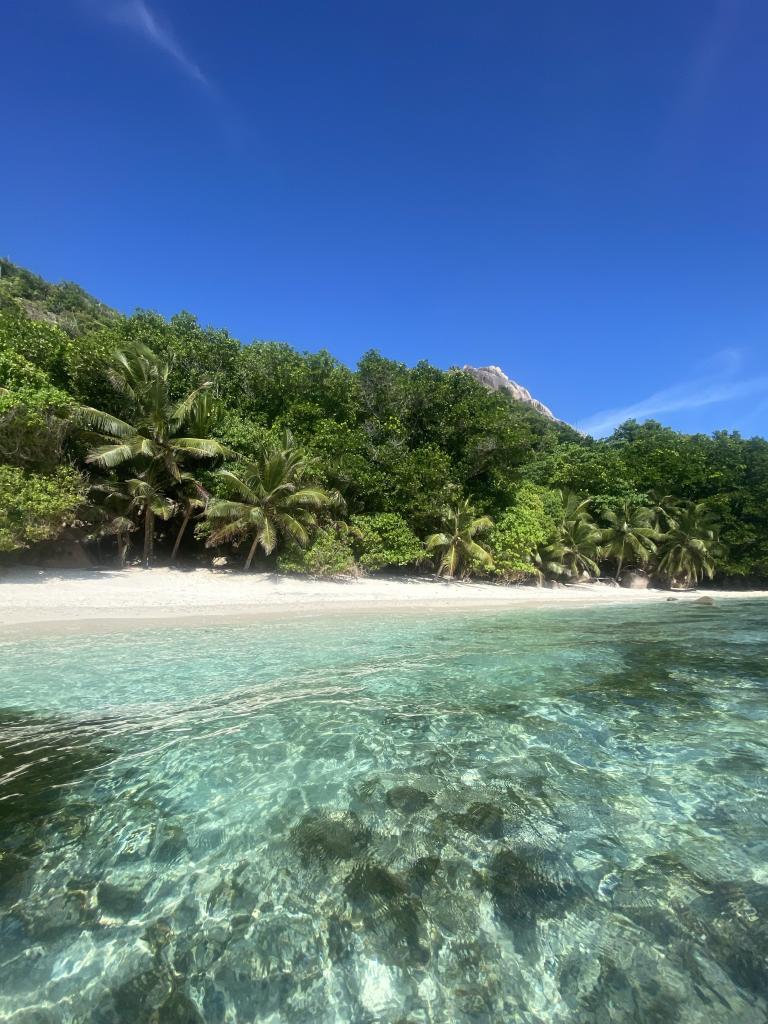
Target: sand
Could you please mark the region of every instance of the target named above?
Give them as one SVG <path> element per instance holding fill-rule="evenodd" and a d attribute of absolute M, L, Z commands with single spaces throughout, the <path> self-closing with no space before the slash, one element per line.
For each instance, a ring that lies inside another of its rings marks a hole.
<path fill-rule="evenodd" d="M 142 625 L 164 625 L 340 615 L 496 610 L 516 608 L 550 608 L 612 604 L 635 604 L 668 601 L 669 592 L 623 589 L 604 584 L 581 584 L 554 589 L 420 578 L 383 578 L 324 580 L 268 574 L 197 569 L 190 571 L 156 568 L 149 571 L 133 568 L 121 571 L 27 570 L 4 573 L 0 578 L 0 635 L 5 637 L 54 630 L 66 632 L 100 629 L 118 629 Z M 767 597 L 768 592 L 719 592 L 711 592 L 716 601 L 748 597 Z M 681 601 L 695 600 L 701 593 L 690 591 L 674 595 Z"/>

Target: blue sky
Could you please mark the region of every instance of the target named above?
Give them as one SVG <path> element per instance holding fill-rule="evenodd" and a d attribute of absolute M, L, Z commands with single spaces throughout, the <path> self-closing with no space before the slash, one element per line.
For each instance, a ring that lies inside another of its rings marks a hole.
<path fill-rule="evenodd" d="M 103 300 L 127 312 L 140 305 L 169 315 L 183 307 L 245 340 L 274 337 L 308 350 L 326 347 L 350 365 L 369 347 L 410 363 L 424 357 L 441 366 L 498 363 L 564 419 L 603 434 L 625 416 L 654 417 L 684 430 L 732 429 L 768 435 L 768 4 L 763 0 L 649 0 L 639 5 L 606 0 L 478 3 L 195 0 L 14 0 L 4 9 L 1 47 L 4 87 L 0 205 L 0 252 L 51 279 L 74 279 Z"/>

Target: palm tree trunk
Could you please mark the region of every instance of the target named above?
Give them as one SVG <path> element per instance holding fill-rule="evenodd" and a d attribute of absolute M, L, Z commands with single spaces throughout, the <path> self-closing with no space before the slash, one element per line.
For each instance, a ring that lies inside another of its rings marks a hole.
<path fill-rule="evenodd" d="M 144 556 L 143 560 L 145 568 L 150 568 L 152 559 L 154 532 L 154 513 L 148 506 L 145 510 Z"/>
<path fill-rule="evenodd" d="M 258 534 L 254 539 L 248 554 L 245 564 L 244 569 L 246 572 L 250 569 L 251 563 L 255 554 L 259 538 Z"/>
<path fill-rule="evenodd" d="M 615 579 L 618 583 L 620 581 L 620 577 L 623 564 L 623 557 L 621 554 L 618 558 Z"/>
<path fill-rule="evenodd" d="M 171 562 L 175 561 L 176 556 L 183 536 L 190 518 L 191 516 L 191 510 L 185 512 L 182 523 L 179 529 L 174 545 L 171 556 Z"/>
<path fill-rule="evenodd" d="M 126 554 L 127 550 L 127 544 L 122 531 L 118 531 L 117 536 L 118 556 L 119 566 L 121 569 L 125 567 Z"/>

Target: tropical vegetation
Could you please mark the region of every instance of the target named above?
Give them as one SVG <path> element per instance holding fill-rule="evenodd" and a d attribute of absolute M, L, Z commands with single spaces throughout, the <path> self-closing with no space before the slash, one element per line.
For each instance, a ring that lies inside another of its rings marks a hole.
<path fill-rule="evenodd" d="M 344 572 L 436 572 L 446 576 L 477 576 L 507 582 L 644 575 L 661 585 L 687 585 L 707 580 L 753 583 L 768 580 L 768 440 L 727 432 L 687 435 L 653 422 L 626 422 L 605 440 L 589 438 L 501 392 L 491 392 L 462 370 L 442 371 L 422 361 L 411 368 L 371 350 L 351 369 L 325 352 L 301 353 L 282 342 L 256 340 L 244 345 L 224 330 L 204 327 L 188 312 L 170 318 L 142 310 L 123 317 L 72 284 L 53 285 L 7 261 L 0 261 L 0 557 L 4 563 L 48 557 L 64 544 L 77 544 L 102 564 L 211 563 L 321 574 Z"/>

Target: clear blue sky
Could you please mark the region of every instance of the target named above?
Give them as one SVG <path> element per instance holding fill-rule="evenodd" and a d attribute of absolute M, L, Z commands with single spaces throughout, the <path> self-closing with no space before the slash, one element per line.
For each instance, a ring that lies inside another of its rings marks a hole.
<path fill-rule="evenodd" d="M 204 0 L 10 0 L 2 15 L 3 120 L 0 168 L 0 253 L 54 280 L 70 278 L 122 311 L 141 305 L 169 315 L 183 308 L 245 340 L 276 337 L 308 350 L 326 347 L 350 365 L 370 346 L 406 362 L 499 364 L 562 417 L 601 433 L 624 414 L 652 415 L 683 430 L 734 428 L 768 435 L 768 3 L 764 0 L 543 0 L 539 2 L 359 2 Z"/>

